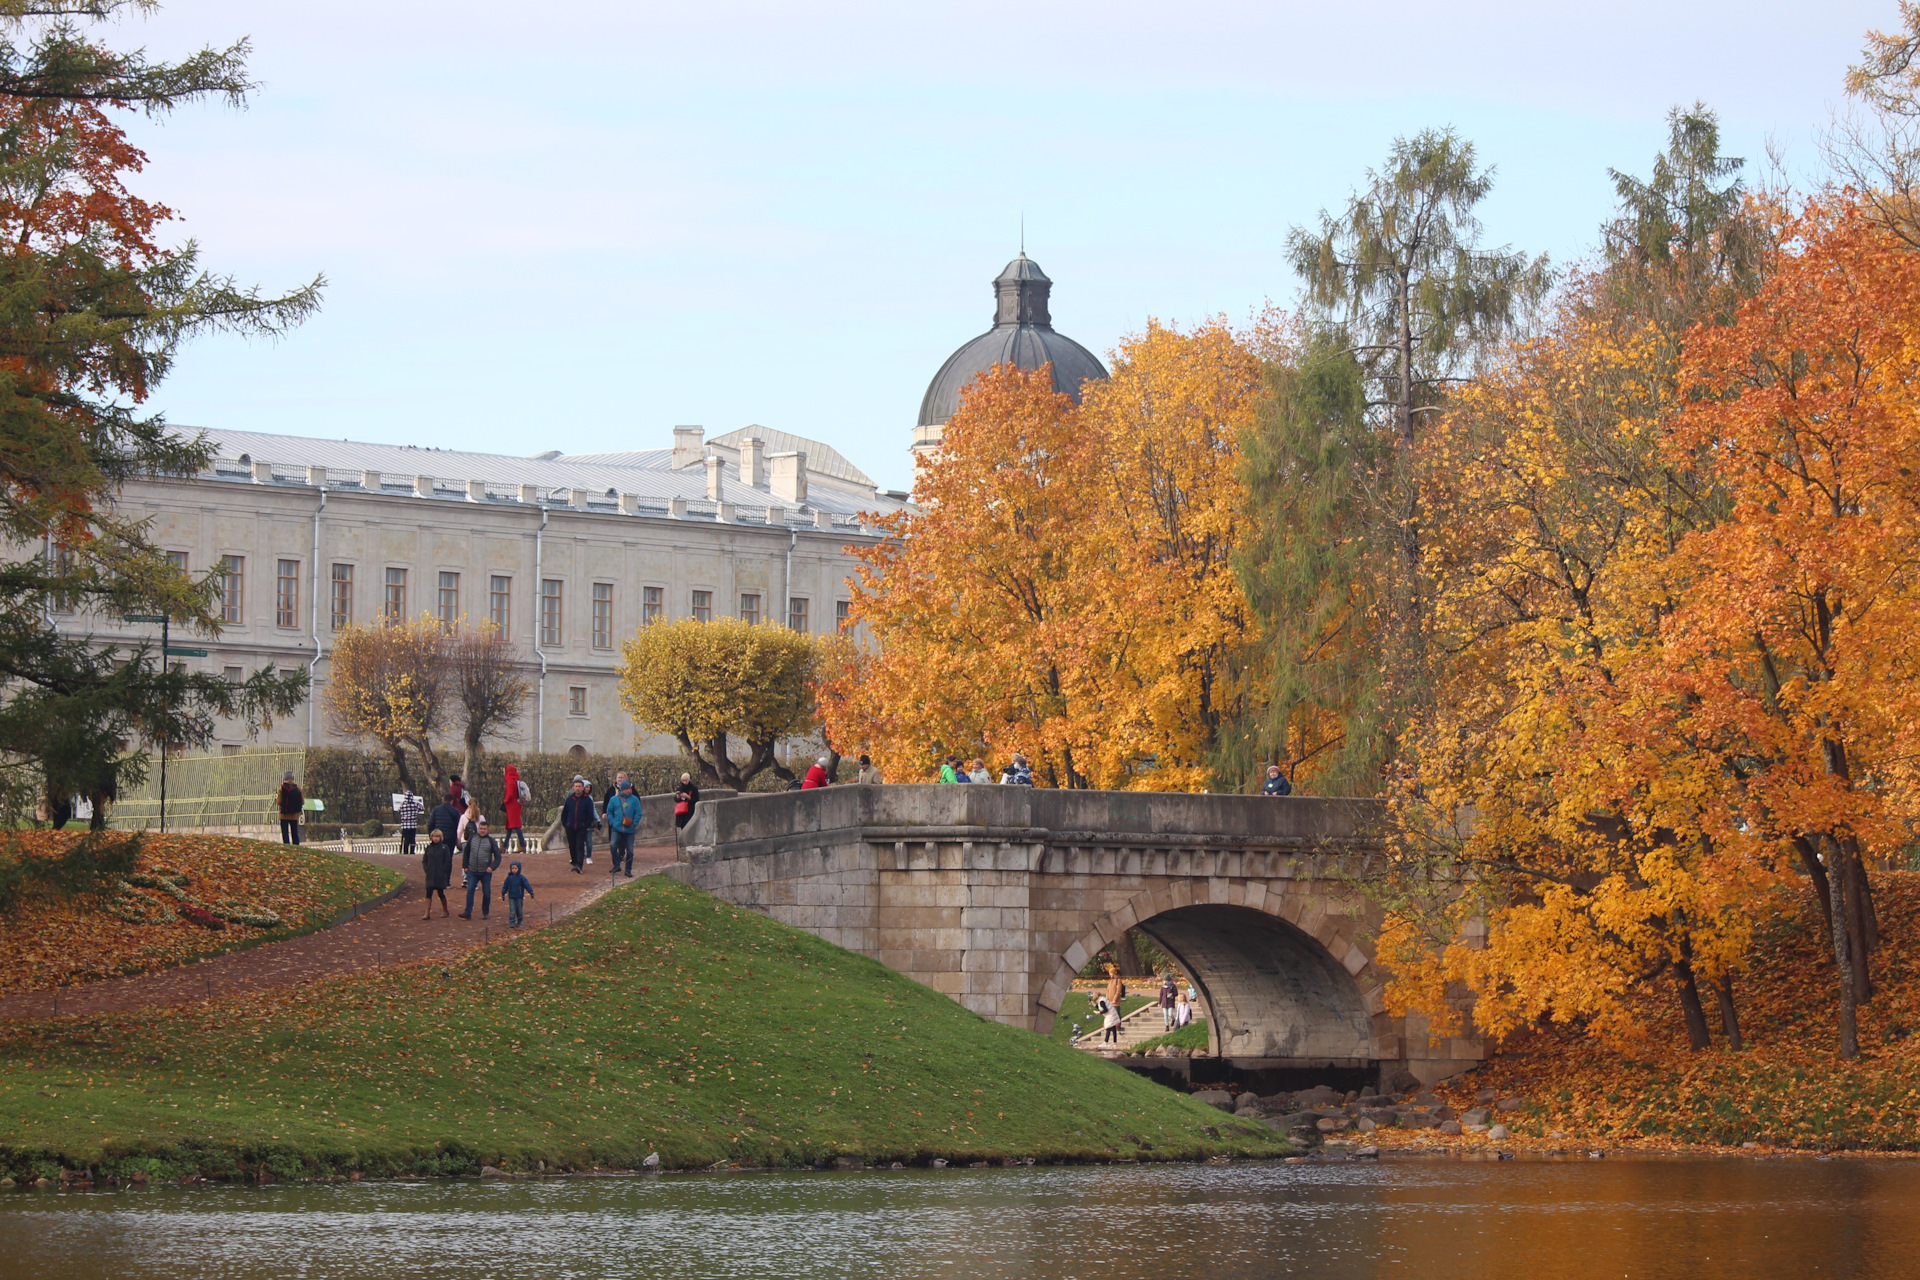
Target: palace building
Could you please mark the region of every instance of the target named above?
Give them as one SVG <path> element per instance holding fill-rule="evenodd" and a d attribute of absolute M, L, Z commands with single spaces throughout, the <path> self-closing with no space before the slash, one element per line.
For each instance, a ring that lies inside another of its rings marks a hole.
<path fill-rule="evenodd" d="M 672 750 L 670 741 L 639 733 L 616 698 L 620 641 L 654 620 L 734 617 L 824 634 L 846 620 L 855 550 L 878 540 L 871 519 L 910 508 L 907 493 L 883 490 L 833 447 L 754 425 L 708 438 L 700 426 L 674 427 L 670 448 L 526 457 L 221 429 L 204 431 L 216 460 L 198 476 L 132 481 L 120 495 L 121 510 L 149 518 L 152 539 L 192 574 L 221 571 L 223 629 L 192 662 L 237 679 L 266 664 L 306 673 L 310 697 L 298 715 L 250 740 L 241 725 L 221 725 L 220 749 L 238 751 L 243 745 L 349 745 L 332 732 L 320 702 L 332 635 L 349 624 L 429 615 L 446 621 L 490 619 L 514 643 L 537 692 L 519 728 L 492 744 L 502 750 L 601 752 Z M 1048 278 L 1023 253 L 995 281 L 995 326 L 955 351 L 929 385 L 911 445 L 917 456 L 935 448 L 962 389 L 978 373 L 1006 360 L 1030 369 L 1052 361 L 1055 385 L 1076 396 L 1082 380 L 1106 375 L 1098 359 L 1050 327 Z M 158 627 L 85 614 L 52 614 L 55 627 L 85 629 L 106 644 L 158 638 Z"/>

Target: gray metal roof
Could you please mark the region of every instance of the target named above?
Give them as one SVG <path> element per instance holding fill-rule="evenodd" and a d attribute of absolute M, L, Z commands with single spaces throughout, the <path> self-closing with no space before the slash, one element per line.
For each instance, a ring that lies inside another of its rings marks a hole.
<path fill-rule="evenodd" d="M 325 467 L 328 487 L 351 491 L 363 488 L 365 472 L 378 472 L 381 493 L 414 494 L 418 477 L 431 477 L 435 498 L 470 502 L 469 482 L 480 481 L 487 501 L 518 502 L 522 486 L 533 486 L 535 501 L 618 512 L 622 495 L 631 495 L 642 514 L 666 514 L 676 498 L 684 503 L 687 518 L 715 519 L 717 505 L 707 498 L 705 468 L 670 469 L 671 449 L 602 456 L 622 459 L 617 462 L 589 460 L 593 455 L 533 457 L 324 439 L 264 432 L 174 427 L 181 436 L 201 435 L 214 447 L 216 462 L 202 478 L 257 482 L 253 467 L 269 463 L 272 484 L 307 485 L 309 467 Z M 807 502 L 791 509 L 765 486 L 748 487 L 734 470 L 723 477 L 719 502 L 733 505 L 735 521 L 749 524 L 763 519 L 768 506 L 780 507 L 786 524 L 813 524 L 812 511 L 828 512 L 838 527 L 858 523 L 853 518 L 864 512 L 892 513 L 907 504 L 884 496 L 861 497 L 823 485 L 810 490 Z"/>
<path fill-rule="evenodd" d="M 1100 361 L 1086 348 L 1052 328 L 1049 309 L 1050 281 L 1038 265 L 1023 254 L 1007 266 L 993 283 L 996 297 L 995 327 L 962 345 L 939 367 L 922 401 L 918 422 L 922 426 L 943 424 L 956 412 L 962 390 L 979 374 L 999 364 L 1010 363 L 1029 371 L 1051 363 L 1053 387 L 1079 401 L 1083 382 L 1089 379 L 1105 379 L 1108 375 Z"/>

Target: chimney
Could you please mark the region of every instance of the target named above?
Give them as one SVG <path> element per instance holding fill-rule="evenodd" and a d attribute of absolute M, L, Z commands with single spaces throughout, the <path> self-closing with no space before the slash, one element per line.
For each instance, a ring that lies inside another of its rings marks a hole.
<path fill-rule="evenodd" d="M 362 471 L 361 486 L 367 492 L 377 493 L 381 491 L 382 483 L 382 474 L 378 471 Z"/>
<path fill-rule="evenodd" d="M 671 466 L 673 470 L 682 470 L 698 464 L 702 460 L 704 432 L 703 426 L 676 426 L 673 430 L 673 450 Z"/>
<path fill-rule="evenodd" d="M 675 496 L 669 499 L 669 514 L 672 519 L 685 519 L 687 511 L 687 500 L 683 497 Z"/>
<path fill-rule="evenodd" d="M 530 504 L 539 504 L 539 490 L 537 485 L 523 483 L 518 486 L 518 499 L 521 503 Z"/>
<path fill-rule="evenodd" d="M 740 467 L 742 483 L 756 488 L 765 483 L 765 477 L 763 464 L 764 444 L 758 437 L 750 437 L 742 442 L 740 448 Z"/>
<path fill-rule="evenodd" d="M 621 493 L 619 497 L 619 509 L 623 514 L 634 515 L 639 514 L 639 495 L 631 493 Z"/>
<path fill-rule="evenodd" d="M 327 468 L 323 465 L 309 465 L 306 469 L 307 484 L 317 487 L 326 485 L 328 481 Z"/>
<path fill-rule="evenodd" d="M 722 491 L 722 479 L 724 472 L 724 460 L 717 456 L 709 456 L 705 458 L 706 476 L 706 496 L 709 501 L 720 502 Z"/>
<path fill-rule="evenodd" d="M 470 479 L 466 485 L 468 501 L 484 503 L 487 499 L 486 482 L 480 479 Z"/>
<path fill-rule="evenodd" d="M 807 499 L 806 456 L 803 452 L 783 452 L 769 456 L 770 487 L 773 494 L 786 502 L 795 506 L 803 505 Z"/>
<path fill-rule="evenodd" d="M 251 462 L 251 468 L 253 479 L 256 483 L 271 483 L 273 479 L 272 463 L 258 460 Z"/>
<path fill-rule="evenodd" d="M 416 476 L 414 482 L 414 491 L 417 497 L 430 498 L 434 497 L 435 485 L 434 478 L 430 476 Z"/>

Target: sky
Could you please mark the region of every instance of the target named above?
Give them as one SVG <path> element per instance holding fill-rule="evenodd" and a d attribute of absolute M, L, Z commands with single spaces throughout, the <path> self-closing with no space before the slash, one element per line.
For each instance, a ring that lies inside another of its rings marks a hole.
<path fill-rule="evenodd" d="M 910 435 L 927 382 L 951 350 L 991 325 L 991 280 L 1021 246 L 1052 276 L 1054 326 L 1102 355 L 1151 318 L 1182 324 L 1295 303 L 1296 283 L 1282 256 L 1288 230 L 1343 202 L 1400 135 L 1451 125 L 1497 173 L 1482 213 L 1488 239 L 1571 263 L 1590 252 L 1614 199 L 1608 168 L 1644 174 L 1663 143 L 1668 108 L 1701 99 L 1721 114 L 1726 149 L 1760 167 L 1771 150 L 1803 182 L 1819 175 L 1819 133 L 1846 104 L 1840 83 L 1868 28 L 1897 26 L 1895 0 L 1615 0 L 1607 5 L 1377 0 L 1359 6 L 1240 0 L 916 3 L 560 3 L 170 0 L 155 15 L 115 23 L 105 37 L 164 56 L 247 37 L 258 90 L 244 111 L 208 103 L 128 124 L 150 161 L 134 187 L 178 211 L 171 236 L 198 240 L 209 267 L 272 291 L 326 275 L 323 310 L 284 339 L 198 338 L 152 401 L 175 423 L 518 454 L 668 447 L 673 425 L 700 424 L 712 435 L 754 422 L 832 444 L 886 488 L 911 484 Z"/>

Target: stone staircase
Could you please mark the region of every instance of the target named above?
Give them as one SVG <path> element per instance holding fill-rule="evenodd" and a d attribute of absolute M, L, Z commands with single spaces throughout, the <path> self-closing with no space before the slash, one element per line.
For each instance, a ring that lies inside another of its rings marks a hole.
<path fill-rule="evenodd" d="M 1122 1016 L 1119 1028 L 1119 1036 L 1116 1043 L 1106 1043 L 1103 1039 L 1104 1029 L 1097 1025 L 1072 1041 L 1074 1047 L 1097 1054 L 1110 1054 L 1126 1052 L 1147 1041 L 1166 1034 L 1163 1016 L 1157 1002 L 1150 1002 Z"/>

